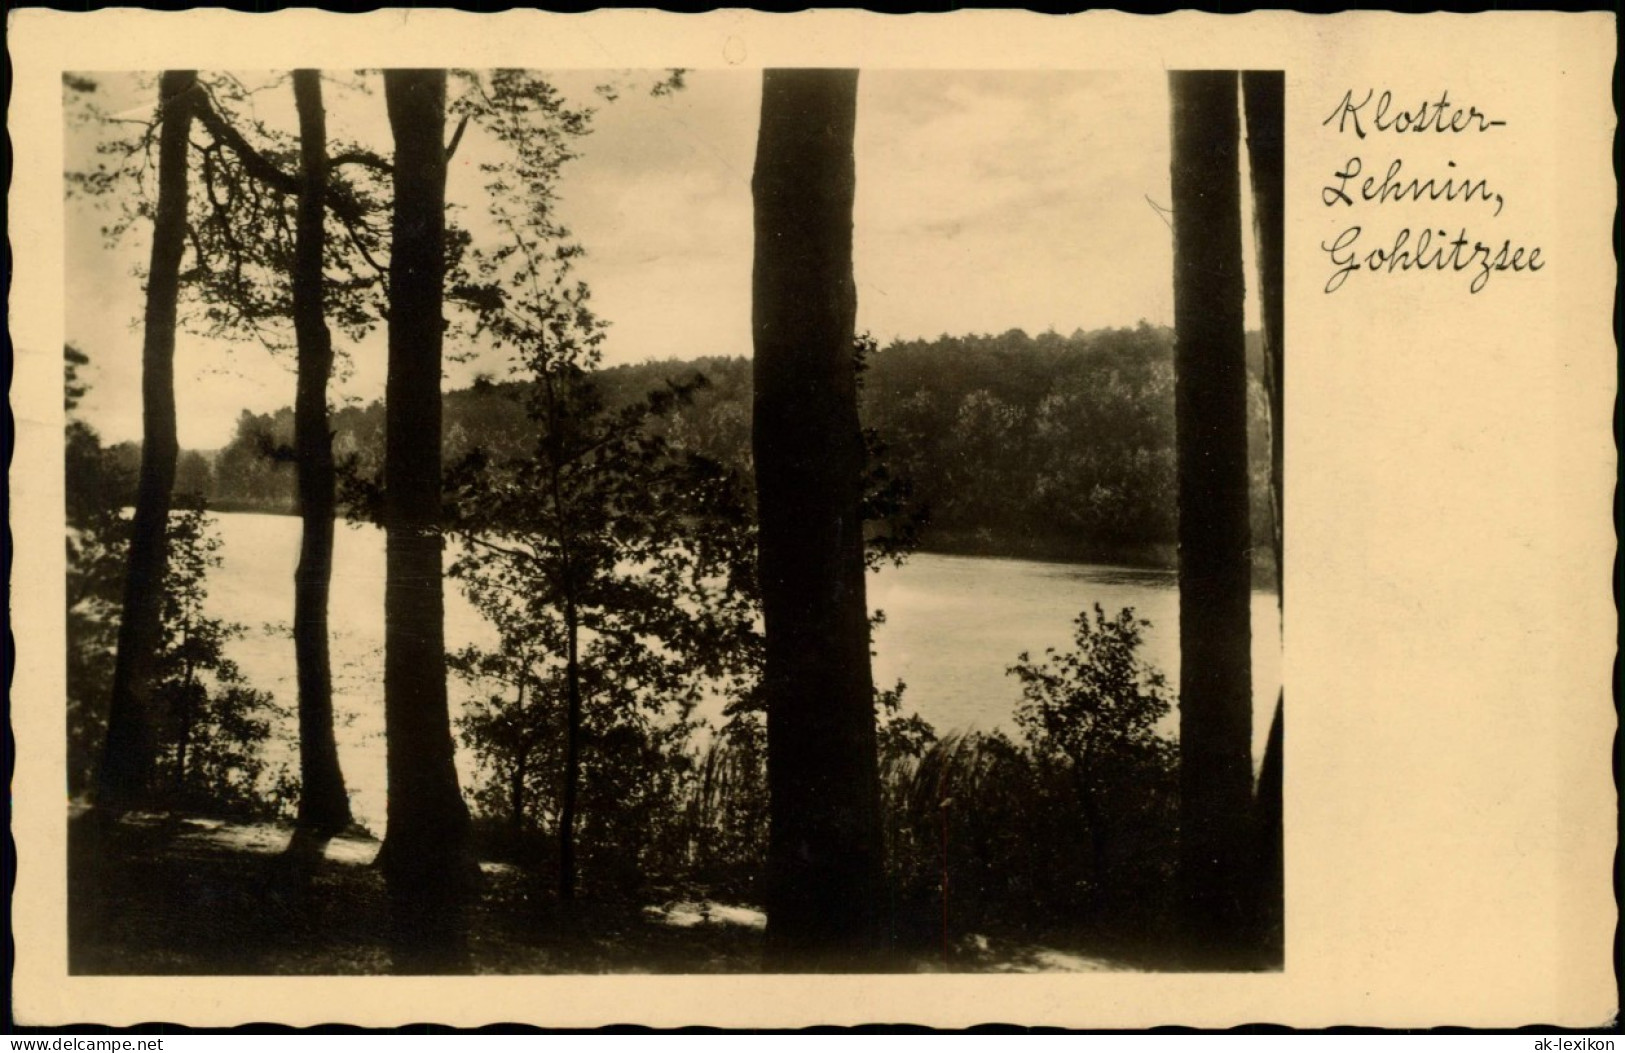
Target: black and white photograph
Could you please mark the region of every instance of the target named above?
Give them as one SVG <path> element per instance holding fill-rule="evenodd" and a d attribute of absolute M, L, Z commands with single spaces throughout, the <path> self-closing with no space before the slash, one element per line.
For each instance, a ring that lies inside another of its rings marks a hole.
<path fill-rule="evenodd" d="M 25 1029 L 402 1029 L 1092 1029 L 1600 1027 L 1617 1020 L 1615 858 L 1617 385 L 1611 15 L 943 12 L 372 11 L 11 11 L 9 642 L 14 1023 Z"/>
<path fill-rule="evenodd" d="M 1282 963 L 1280 597 L 1282 78 L 1281 72 L 673 70 L 162 71 L 64 76 L 69 303 L 65 353 L 71 969 L 87 974 L 1116 971 L 1280 969 Z"/>

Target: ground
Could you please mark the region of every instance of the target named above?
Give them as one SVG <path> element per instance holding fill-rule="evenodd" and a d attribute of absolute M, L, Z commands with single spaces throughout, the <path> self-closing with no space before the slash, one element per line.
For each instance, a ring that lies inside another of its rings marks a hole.
<path fill-rule="evenodd" d="M 392 970 L 387 941 L 388 906 L 382 876 L 371 864 L 380 844 L 369 837 L 335 837 L 306 881 L 296 879 L 285 851 L 292 832 L 285 827 L 170 815 L 133 815 L 113 824 L 83 814 L 70 821 L 70 972 L 74 974 L 197 975 L 286 975 L 385 974 Z M 639 900 L 578 900 L 567 908 L 534 891 L 530 875 L 506 864 L 485 862 L 482 893 L 470 921 L 472 971 L 483 974 L 712 973 L 759 971 L 765 918 L 759 909 L 686 895 L 646 896 Z M 1009 972 L 1116 970 L 1132 965 L 1067 950 L 972 934 L 949 948 L 946 965 L 941 951 L 907 958 L 904 969 Z"/>

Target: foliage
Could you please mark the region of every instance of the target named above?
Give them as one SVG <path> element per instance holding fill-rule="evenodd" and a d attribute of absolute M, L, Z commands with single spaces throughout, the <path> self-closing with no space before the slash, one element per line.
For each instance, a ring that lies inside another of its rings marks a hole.
<path fill-rule="evenodd" d="M 186 213 L 190 261 L 182 273 L 181 324 L 204 337 L 256 341 L 277 352 L 292 346 L 292 291 L 287 276 L 291 272 L 299 178 L 298 133 L 276 126 L 259 115 L 268 93 L 289 91 L 289 75 L 247 80 L 231 73 L 205 72 L 199 75 L 200 108 L 191 144 L 191 199 Z M 328 145 L 332 165 L 324 264 L 328 280 L 325 297 L 328 321 L 353 340 L 376 328 L 387 315 L 386 273 L 380 259 L 387 259 L 389 162 L 364 143 L 335 141 Z M 101 232 L 111 246 L 154 209 L 158 115 L 138 120 L 100 108 L 91 79 L 65 84 L 71 120 L 97 127 L 96 161 L 67 173 L 68 193 L 112 214 Z M 325 76 L 343 92 L 367 92 L 365 79 Z"/>
<path fill-rule="evenodd" d="M 249 815 L 264 813 L 266 765 L 262 749 L 271 736 L 271 720 L 281 714 L 268 693 L 249 688 L 235 663 L 225 656 L 226 644 L 242 635 L 245 627 L 207 616 L 207 571 L 220 565 L 220 541 L 200 507 L 193 506 L 171 517 L 164 592 L 163 639 L 154 698 L 161 712 L 161 742 L 169 767 L 169 791 L 173 803 L 194 810 Z"/>
<path fill-rule="evenodd" d="M 1176 745 L 1158 731 L 1174 707 L 1165 677 L 1137 657 L 1148 624 L 1127 607 L 1110 619 L 1097 603 L 1093 615 L 1084 610 L 1075 621 L 1075 650 L 1060 654 L 1047 649 L 1047 661 L 1037 664 L 1025 652 L 1009 672 L 1020 680 L 1024 696 L 1013 714 L 1038 769 L 1064 789 L 1062 811 L 1081 817 L 1090 848 L 1090 883 L 1097 905 L 1120 909 L 1165 877 L 1168 860 L 1163 854 L 1173 840 L 1178 761 Z"/>
<path fill-rule="evenodd" d="M 65 434 L 65 476 L 66 540 L 68 780 L 70 794 L 88 791 L 108 713 L 130 523 L 119 514 L 128 493 L 133 489 L 135 474 L 104 448 L 95 430 L 72 415 L 87 389 L 78 372 L 90 359 L 71 345 L 65 348 L 67 426 Z"/>
<path fill-rule="evenodd" d="M 766 729 L 763 713 L 741 706 L 704 745 L 684 772 L 680 787 L 681 823 L 686 852 L 676 859 L 670 879 L 696 885 L 712 894 L 746 902 L 760 902 L 762 892 L 760 882 L 766 863 L 769 828 Z M 934 728 L 917 714 L 902 711 L 903 685 L 900 680 L 892 689 L 876 692 L 878 749 L 882 775 L 882 792 L 889 811 L 899 776 L 938 745 Z"/>
<path fill-rule="evenodd" d="M 542 371 L 532 407 L 541 434 L 529 458 L 495 462 L 473 454 L 453 473 L 454 529 L 463 547 L 451 571 L 498 633 L 498 650 L 469 649 L 453 656 L 453 668 L 471 680 L 504 686 L 478 700 L 461 723 L 463 736 L 502 788 L 504 810 L 516 828 L 554 826 L 558 821 L 573 652 L 581 691 L 583 860 L 590 869 L 601 847 L 650 843 L 650 817 L 673 806 L 663 795 L 661 755 L 676 755 L 689 727 L 688 716 L 705 691 L 745 691 L 758 640 L 754 624 L 752 549 L 742 523 L 739 482 L 709 461 L 675 454 L 641 425 L 682 393 L 657 391 L 643 405 L 613 415 L 601 409 L 585 374 L 566 367 Z M 486 807 L 495 803 L 492 786 L 481 791 Z"/>
<path fill-rule="evenodd" d="M 459 724 L 486 773 L 475 803 L 505 816 L 515 833 L 546 830 L 560 841 L 561 859 L 578 844 L 586 879 L 601 888 L 637 883 L 653 855 L 681 850 L 668 838 L 692 711 L 705 691 L 744 691 L 759 643 L 754 621 L 754 550 L 740 480 L 712 460 L 674 449 L 651 424 L 669 415 L 703 385 L 703 377 L 660 386 L 612 410 L 594 380 L 604 325 L 591 313 L 586 285 L 570 280 L 571 262 L 581 253 L 552 217 L 553 184 L 587 118 L 567 108 L 547 83 L 524 71 L 496 71 L 486 80 L 470 76 L 461 107 L 511 152 L 507 163 L 484 165 L 491 218 L 507 237 L 501 246 L 473 245 L 451 288 L 473 318 L 470 336 L 514 357 L 515 382 L 501 392 L 524 409 L 523 441 L 469 447 L 448 475 L 448 527 L 462 545 L 451 571 L 499 636 L 496 649 L 471 648 L 453 656 L 453 668 L 486 690 Z"/>
<path fill-rule="evenodd" d="M 207 572 L 220 564 L 220 544 L 200 506 L 183 502 L 169 523 L 161 644 L 153 703 L 158 707 L 161 744 L 168 771 L 167 803 L 199 810 L 237 814 L 264 814 L 269 808 L 263 801 L 267 773 L 262 751 L 277 711 L 269 695 L 248 688 L 224 649 L 243 629 L 205 615 Z M 68 772 L 70 793 L 87 792 L 105 733 L 130 526 L 121 510 L 134 475 L 86 424 L 70 417 L 67 427 L 67 602 Z M 86 389 L 77 371 L 89 358 L 70 346 L 66 352 L 68 407 L 71 414 Z"/>
<path fill-rule="evenodd" d="M 1117 770 L 1152 763 L 1171 746 L 1155 730 L 1173 707 L 1164 675 L 1143 665 L 1137 655 L 1144 629 L 1150 626 L 1127 607 L 1110 620 L 1097 603 L 1093 618 L 1084 610 L 1075 621 L 1075 650 L 1059 654 L 1052 648 L 1046 650 L 1047 662 L 1035 663 L 1025 651 L 1010 671 L 1022 684 L 1023 698 L 1014 715 L 1029 745 L 1039 756 L 1064 758 L 1098 791 Z"/>
<path fill-rule="evenodd" d="M 213 507 L 240 510 L 292 512 L 296 507 L 296 479 L 293 461 L 294 416 L 291 408 L 283 408 L 272 414 L 256 414 L 246 408 L 240 412 L 232 441 L 214 455 L 211 473 L 212 491 L 207 495 Z M 381 465 L 382 444 L 380 424 L 379 456 Z"/>
<path fill-rule="evenodd" d="M 1171 562 L 1177 524 L 1173 439 L 1172 333 L 1143 324 L 1137 328 L 1029 336 L 1017 330 L 998 336 L 946 337 L 861 349 L 861 408 L 874 476 L 867 486 L 871 537 L 897 537 L 907 547 L 1013 556 Z M 654 388 L 703 373 L 709 383 L 648 427 L 676 449 L 699 454 L 750 478 L 751 368 L 750 360 L 715 357 L 687 361 L 654 361 L 595 370 L 599 390 L 608 408 L 621 409 Z M 514 453 L 529 443 L 520 382 L 484 377 L 446 396 L 444 433 L 449 461 L 476 447 Z M 1255 374 L 1250 391 L 1250 456 L 1255 534 L 1264 547 L 1271 524 L 1266 400 Z M 342 408 L 334 414 L 335 448 L 364 470 L 382 459 L 382 406 Z M 291 480 L 262 507 L 292 509 Z M 234 492 L 230 471 L 215 483 L 220 497 Z M 239 437 L 232 445 L 252 451 L 259 440 Z M 885 557 L 872 545 L 870 559 Z"/>
<path fill-rule="evenodd" d="M 488 687 L 462 719 L 462 733 L 487 773 L 475 792 L 476 804 L 489 815 L 505 816 L 512 832 L 557 830 L 567 711 L 571 618 L 584 628 L 581 670 L 586 692 L 583 855 L 602 886 L 641 873 L 651 879 L 691 882 L 753 898 L 766 853 L 767 810 L 766 755 L 759 686 L 761 654 L 754 513 L 743 475 L 684 445 L 689 435 L 673 424 L 709 389 L 702 378 L 674 379 L 636 399 L 618 391 L 618 409 L 610 409 L 600 381 L 617 375 L 578 368 L 596 358 L 590 327 L 573 345 L 553 326 L 550 352 L 544 339 L 524 345 L 534 380 L 502 390 L 527 404 L 538 439 L 530 456 L 497 464 L 477 450 L 454 475 L 454 504 L 466 553 L 454 566 L 472 600 L 495 625 L 503 645 L 496 651 L 469 649 L 453 656 L 453 668 Z M 907 487 L 891 478 L 880 459 L 881 444 L 871 436 L 865 512 L 871 522 L 869 562 L 901 561 L 913 540 Z M 876 693 L 880 747 L 887 756 L 919 756 L 935 739 L 929 723 L 901 711 L 903 683 Z M 706 695 L 723 700 L 727 722 L 695 753 L 689 712 Z M 510 311 L 490 325 L 501 340 L 518 342 L 525 334 Z M 577 311 L 575 302 L 560 301 L 548 309 Z M 874 344 L 859 340 L 859 360 Z"/>
<path fill-rule="evenodd" d="M 940 739 L 916 716 L 902 715 L 897 692 L 883 692 L 879 738 L 888 877 L 899 941 L 918 952 L 940 945 L 945 923 L 953 941 L 975 933 L 1023 937 L 1064 932 L 1153 943 L 1171 919 L 1177 824 L 1177 781 L 1173 745 L 1158 732 L 1171 706 L 1163 677 L 1138 657 L 1144 623 L 1126 609 L 1110 619 L 1098 609 L 1079 615 L 1074 649 L 1039 663 L 1024 654 L 1010 672 L 1022 680 L 1024 698 L 1016 714 L 1019 739 L 1000 732 L 953 734 Z M 685 821 L 693 847 L 687 876 L 718 894 L 751 900 L 765 853 L 766 815 L 765 735 L 759 714 L 742 713 L 700 753 L 686 801 Z"/>
<path fill-rule="evenodd" d="M 1176 831 L 1176 772 L 1173 745 L 1156 732 L 1170 705 L 1162 675 L 1144 665 L 1137 654 L 1145 624 L 1127 610 L 1109 619 L 1098 608 L 1077 618 L 1076 649 L 1036 664 L 1025 654 L 1010 671 L 1022 681 L 1024 698 L 1016 713 L 1020 741 L 999 732 L 951 735 L 917 753 L 882 756 L 890 876 L 903 939 L 924 947 L 940 942 L 944 923 L 955 938 L 976 932 L 1089 931 L 1097 935 L 1148 934 L 1167 924 L 1171 903 Z"/>
<path fill-rule="evenodd" d="M 759 713 L 747 712 L 731 717 L 698 754 L 683 791 L 681 819 L 688 851 L 682 862 L 682 873 L 688 881 L 714 894 L 743 902 L 761 902 L 761 879 L 766 867 L 769 822 L 766 724 Z"/>

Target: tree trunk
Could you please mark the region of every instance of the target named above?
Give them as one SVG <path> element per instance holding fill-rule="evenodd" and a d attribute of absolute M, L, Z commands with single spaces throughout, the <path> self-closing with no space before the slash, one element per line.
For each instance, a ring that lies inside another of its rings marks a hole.
<path fill-rule="evenodd" d="M 1180 886 L 1183 925 L 1194 965 L 1222 968 L 1251 965 L 1248 935 L 1252 886 L 1256 880 L 1252 828 L 1249 476 L 1247 454 L 1247 402 L 1239 182 L 1239 121 L 1235 72 L 1170 72 L 1172 107 L 1172 201 L 1175 239 L 1176 433 L 1178 463 L 1180 630 Z"/>
<path fill-rule="evenodd" d="M 511 829 L 516 841 L 524 832 L 525 784 L 527 778 L 529 756 L 535 745 L 536 737 L 534 733 L 527 733 L 521 736 L 510 776 L 510 787 Z M 514 708 L 517 720 L 524 720 L 526 684 L 521 672 Z"/>
<path fill-rule="evenodd" d="M 1089 770 L 1084 758 L 1073 757 L 1072 764 L 1074 790 L 1089 831 L 1089 853 L 1092 879 L 1095 887 L 1094 906 L 1097 911 L 1105 900 L 1104 894 L 1108 884 L 1108 849 L 1105 819 L 1094 789 L 1089 783 L 1087 774 Z"/>
<path fill-rule="evenodd" d="M 574 845 L 580 765 L 580 740 L 582 716 L 582 702 L 579 661 L 579 624 L 572 598 L 567 594 L 565 600 L 565 614 L 567 637 L 567 699 L 565 760 L 559 824 L 559 861 L 558 892 L 561 900 L 568 901 L 574 899 L 576 882 L 576 866 Z M 567 565 L 565 575 L 568 580 L 570 573 Z"/>
<path fill-rule="evenodd" d="M 1282 817 L 1283 781 L 1284 690 L 1279 693 L 1261 766 L 1255 804 L 1255 819 L 1257 830 L 1258 887 L 1257 926 L 1261 966 L 1280 969 L 1284 962 L 1284 833 Z"/>
<path fill-rule="evenodd" d="M 517 757 L 510 773 L 510 829 L 516 839 L 524 833 L 525 783 L 528 772 L 528 749 Z"/>
<path fill-rule="evenodd" d="M 302 528 L 301 552 L 295 578 L 294 639 L 298 673 L 301 780 L 298 827 L 327 837 L 341 832 L 351 821 L 348 798 L 338 759 L 333 723 L 328 622 L 334 531 L 335 475 L 327 406 L 327 388 L 333 361 L 332 339 L 325 319 L 323 259 L 325 246 L 324 217 L 328 179 L 327 138 L 319 72 L 306 69 L 293 74 L 301 137 L 301 179 L 292 287 L 298 363 L 295 414 L 295 441 Z"/>
<path fill-rule="evenodd" d="M 1270 409 L 1271 463 L 1274 556 L 1276 561 L 1278 594 L 1282 597 L 1283 495 L 1284 358 L 1283 353 L 1284 319 L 1283 299 L 1284 263 L 1284 73 L 1280 71 L 1250 71 L 1242 74 L 1264 346 L 1264 382 Z"/>
<path fill-rule="evenodd" d="M 142 354 L 143 444 L 104 755 L 98 775 L 98 804 L 114 813 L 146 802 L 151 792 L 157 745 L 152 697 L 161 638 L 161 617 L 167 546 L 167 529 L 178 450 L 173 367 L 180 265 L 184 249 L 188 187 L 188 136 L 197 103 L 196 71 L 170 70 L 160 80 L 159 186 L 147 287 Z"/>
<path fill-rule="evenodd" d="M 1278 607 L 1284 624 L 1284 493 L 1283 489 L 1284 375 L 1284 73 L 1279 71 L 1248 71 L 1242 77 L 1253 198 L 1264 339 L 1264 377 L 1270 409 L 1272 509 Z M 1259 924 L 1262 949 L 1269 964 L 1280 964 L 1283 952 L 1284 890 L 1282 804 L 1284 691 L 1279 694 L 1256 791 L 1256 818 L 1259 843 Z"/>
<path fill-rule="evenodd" d="M 443 70 L 388 70 L 384 74 L 387 109 L 395 141 L 393 243 L 390 271 L 385 485 L 386 573 L 385 703 L 388 789 L 387 839 L 380 855 L 394 910 L 396 963 L 401 971 L 449 971 L 463 965 L 462 907 L 470 890 L 469 815 L 458 786 L 447 700 L 444 631 L 441 514 L 441 377 L 446 153 L 443 138 L 447 78 Z"/>
<path fill-rule="evenodd" d="M 179 711 L 174 793 L 178 801 L 185 801 L 188 758 L 195 716 L 194 707 L 195 663 L 189 655 L 185 663 L 185 669 L 178 698 Z M 189 626 L 182 632 L 182 647 L 189 650 Z"/>
<path fill-rule="evenodd" d="M 576 575 L 573 561 L 574 541 L 570 515 L 564 500 L 562 475 L 565 455 L 561 434 L 563 423 L 553 379 L 550 375 L 543 379 L 548 412 L 549 488 L 554 517 L 558 530 L 562 608 L 566 632 L 566 714 L 564 767 L 560 801 L 557 890 L 561 902 L 574 899 L 576 884 L 575 834 L 580 765 L 580 740 L 583 705 L 579 658 L 580 621 L 576 598 Z"/>
<path fill-rule="evenodd" d="M 770 812 L 767 965 L 776 970 L 871 970 L 880 945 L 883 853 L 860 503 L 863 449 L 857 413 L 853 346 L 856 299 L 851 257 L 857 72 L 771 69 L 764 74 L 761 122 L 754 178 L 755 250 L 753 282 L 754 378 L 753 444 L 760 515 L 760 574 L 766 634 L 764 685 L 767 707 Z"/>

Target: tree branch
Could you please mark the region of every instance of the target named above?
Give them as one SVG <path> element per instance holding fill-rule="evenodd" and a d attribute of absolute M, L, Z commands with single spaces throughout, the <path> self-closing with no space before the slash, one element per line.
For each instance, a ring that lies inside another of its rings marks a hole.
<path fill-rule="evenodd" d="M 206 94 L 198 111 L 199 119 L 215 138 L 233 151 L 242 161 L 247 172 L 264 185 L 289 196 L 297 196 L 301 191 L 300 178 L 284 171 L 250 144 L 242 135 L 220 112 L 211 97 Z M 379 170 L 393 172 L 391 165 L 364 151 L 356 150 L 347 152 L 330 163 L 354 163 L 367 165 Z M 360 220 L 352 204 L 334 195 L 329 195 L 329 209 L 349 226 Z"/>
<path fill-rule="evenodd" d="M 250 174 L 264 183 L 286 194 L 297 195 L 301 189 L 298 178 L 284 171 L 249 144 L 233 125 L 222 116 L 211 97 L 206 93 L 197 111 L 200 120 L 211 134 L 237 154 Z"/>
<path fill-rule="evenodd" d="M 460 120 L 449 143 L 446 148 L 446 158 L 448 163 L 454 155 L 469 122 L 469 116 L 465 114 Z"/>
<path fill-rule="evenodd" d="M 344 225 L 350 241 L 362 257 L 374 270 L 387 295 L 389 290 L 389 274 L 387 269 L 379 264 L 361 240 L 356 229 L 357 219 L 348 214 L 349 210 L 341 210 L 334 208 L 332 212 Z"/>
<path fill-rule="evenodd" d="M 360 165 L 387 174 L 392 174 L 394 170 L 393 165 L 379 156 L 364 150 L 350 150 L 332 156 L 329 161 L 330 167 L 337 167 L 348 164 Z"/>

